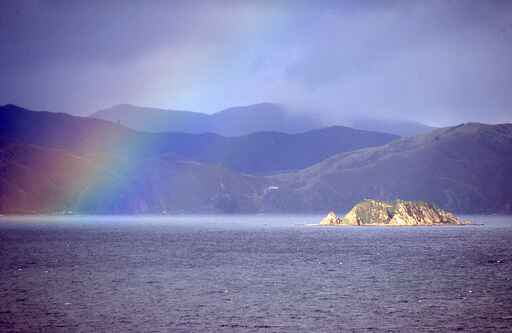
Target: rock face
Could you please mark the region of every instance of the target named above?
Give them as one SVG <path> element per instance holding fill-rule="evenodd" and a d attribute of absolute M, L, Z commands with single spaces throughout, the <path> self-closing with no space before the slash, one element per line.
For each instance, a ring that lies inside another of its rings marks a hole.
<path fill-rule="evenodd" d="M 323 225 L 335 225 L 340 224 L 342 223 L 342 219 L 338 217 L 337 216 L 332 210 L 326 217 L 321 220 L 320 224 Z"/>
<path fill-rule="evenodd" d="M 398 200 L 391 203 L 383 201 L 373 200 L 366 200 L 355 205 L 343 218 L 336 217 L 335 213 L 331 212 L 322 220 L 320 224 L 325 225 L 429 225 L 452 224 L 465 224 L 468 222 L 463 222 L 453 214 L 438 208 L 429 203 Z"/>

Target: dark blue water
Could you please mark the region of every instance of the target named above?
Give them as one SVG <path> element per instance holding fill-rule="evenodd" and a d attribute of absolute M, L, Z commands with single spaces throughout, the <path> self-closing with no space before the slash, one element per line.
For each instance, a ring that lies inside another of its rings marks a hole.
<path fill-rule="evenodd" d="M 128 332 L 313 332 L 365 331 L 372 332 L 443 332 L 460 331 L 491 332 L 512 330 L 512 217 L 469 217 L 482 226 L 419 227 L 312 227 L 305 224 L 319 222 L 320 216 L 219 216 L 213 217 L 188 216 L 160 218 L 81 217 L 0 219 L 0 331 L 85 332 L 107 331 Z"/>

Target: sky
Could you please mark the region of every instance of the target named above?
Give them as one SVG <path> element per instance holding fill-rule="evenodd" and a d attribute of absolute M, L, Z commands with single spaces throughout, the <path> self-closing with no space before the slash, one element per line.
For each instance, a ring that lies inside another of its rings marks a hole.
<path fill-rule="evenodd" d="M 450 125 L 470 121 L 492 123 L 512 121 L 512 1 L 461 1 L 457 0 L 401 1 L 192 1 L 34 1 L 0 1 L 0 104 L 12 103 L 29 108 L 85 115 L 116 104 L 126 103 L 144 106 L 212 113 L 228 107 L 263 102 L 281 103 L 298 112 L 310 112 L 325 120 L 336 120 L 356 116 L 389 119 L 409 119 L 436 126 Z"/>

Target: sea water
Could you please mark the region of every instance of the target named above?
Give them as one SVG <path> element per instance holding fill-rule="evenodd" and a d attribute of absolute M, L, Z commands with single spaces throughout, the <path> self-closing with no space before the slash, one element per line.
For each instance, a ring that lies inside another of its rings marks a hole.
<path fill-rule="evenodd" d="M 192 216 L 132 217 L 126 216 L 0 217 L 0 331 L 85 332 L 107 331 L 112 332 L 340 332 L 391 332 L 512 331 L 512 216 L 463 216 L 480 225 L 431 227 L 331 227 L 307 226 L 320 221 L 321 216 L 257 216 Z"/>

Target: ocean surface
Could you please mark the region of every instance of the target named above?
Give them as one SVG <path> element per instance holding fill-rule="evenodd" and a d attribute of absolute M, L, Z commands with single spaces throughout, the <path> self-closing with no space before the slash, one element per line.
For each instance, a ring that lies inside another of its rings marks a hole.
<path fill-rule="evenodd" d="M 512 332 L 512 216 L 465 216 L 480 225 L 431 227 L 320 227 L 307 225 L 319 222 L 321 216 L 255 216 L 80 217 L 0 217 L 0 332 L 318 332 Z"/>

